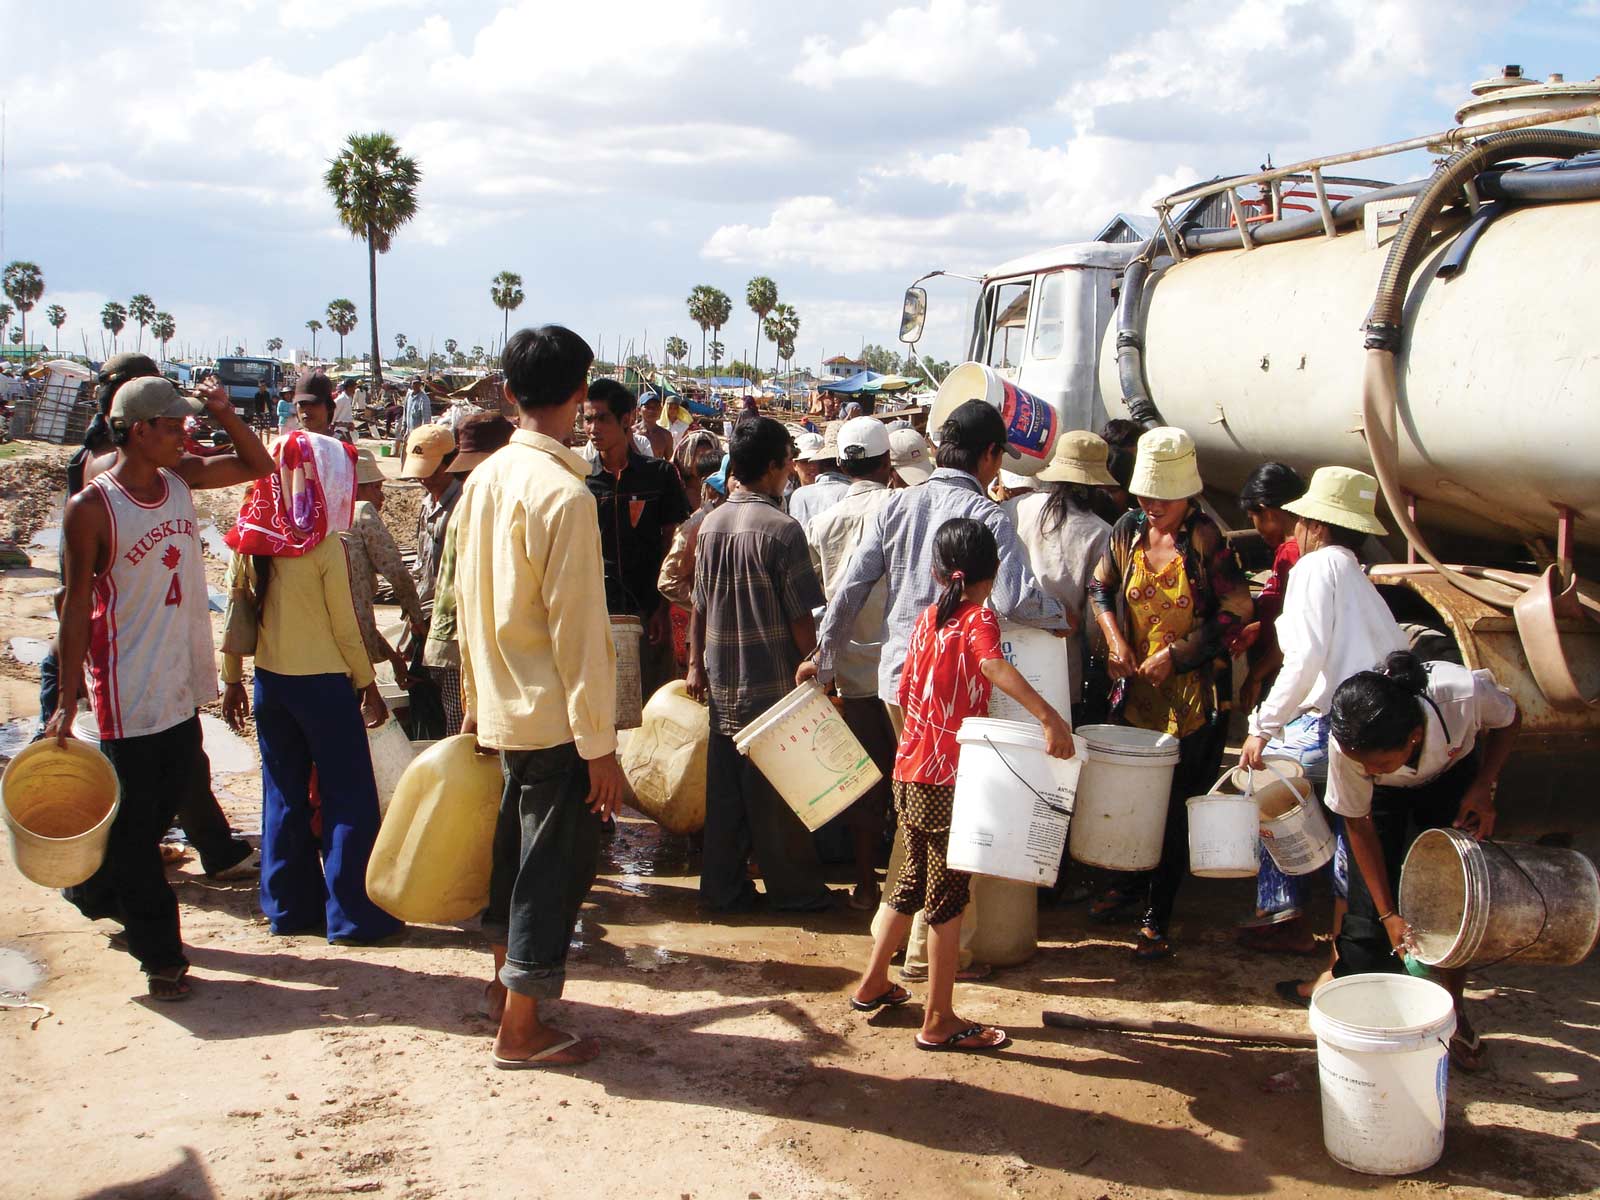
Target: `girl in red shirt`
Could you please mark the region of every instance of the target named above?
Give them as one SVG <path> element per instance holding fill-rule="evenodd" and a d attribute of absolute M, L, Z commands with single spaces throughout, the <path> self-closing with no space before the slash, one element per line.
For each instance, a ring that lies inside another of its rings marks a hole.
<path fill-rule="evenodd" d="M 937 602 L 922 613 L 913 632 L 898 695 L 905 717 L 893 774 L 893 799 L 908 851 L 888 904 L 893 916 L 879 925 L 868 967 L 851 998 L 852 1008 L 866 1013 L 908 1002 L 910 993 L 888 981 L 889 959 L 906 938 L 914 913 L 925 908 L 929 931 L 929 993 L 916 1045 L 923 1050 L 979 1051 L 999 1048 L 1010 1040 L 1003 1030 L 963 1020 L 953 1012 L 953 986 L 958 965 L 961 916 L 969 898 L 970 875 L 948 869 L 946 859 L 959 751 L 956 735 L 965 718 L 986 716 L 992 685 L 1016 699 L 1043 727 L 1048 754 L 1070 758 L 1074 748 L 1068 724 L 1001 655 L 999 626 L 993 611 L 985 607 L 999 566 L 996 540 L 986 525 L 971 518 L 955 518 L 941 526 L 934 538 L 934 575 L 943 589 Z"/>

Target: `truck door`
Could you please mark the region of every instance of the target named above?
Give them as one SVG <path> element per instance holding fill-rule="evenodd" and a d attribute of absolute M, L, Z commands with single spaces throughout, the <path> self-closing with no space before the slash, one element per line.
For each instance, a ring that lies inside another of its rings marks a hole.
<path fill-rule="evenodd" d="M 981 311 L 987 316 L 986 342 L 980 360 L 1010 379 L 1015 380 L 1024 360 L 1033 278 L 1026 278 L 993 282 L 986 287 Z"/>

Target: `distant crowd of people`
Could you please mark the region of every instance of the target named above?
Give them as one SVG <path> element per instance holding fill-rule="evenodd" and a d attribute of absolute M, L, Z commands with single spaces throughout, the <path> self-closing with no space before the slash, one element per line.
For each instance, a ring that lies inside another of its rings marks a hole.
<path fill-rule="evenodd" d="M 808 429 L 748 411 L 711 430 L 673 398 L 590 377 L 594 354 L 570 329 L 522 329 L 505 346 L 502 412 L 453 405 L 440 416 L 420 378 L 390 417 L 402 479 L 423 491 L 409 563 L 381 518 L 387 477 L 373 451 L 348 444 L 365 403 L 358 383 L 302 373 L 269 448 L 239 419 L 219 386 L 185 397 L 142 356 L 118 356 L 99 375 L 102 418 L 72 470 L 64 543 L 61 630 L 42 699 L 46 733 L 64 738 L 87 697 L 124 791 L 104 868 L 70 897 L 89 917 L 116 916 L 156 999 L 181 999 L 189 989 L 175 896 L 162 871 L 158 842 L 175 815 L 190 823 L 207 871 L 236 868 L 239 845 L 217 813 L 196 714 L 219 690 L 192 490 L 250 484 L 233 531 L 221 671 L 223 716 L 238 729 L 253 715 L 263 766 L 260 902 L 274 933 L 323 932 L 331 943 L 372 943 L 401 929 L 364 891 L 379 809 L 365 732 L 388 719 L 375 668 L 385 664 L 408 695 L 414 734 L 470 734 L 501 758 L 506 780 L 484 927 L 495 960 L 484 1003 L 499 1025 L 493 1061 L 505 1069 L 588 1061 L 599 1045 L 545 1023 L 540 1003 L 561 996 L 570 933 L 596 872 L 603 829 L 630 793 L 617 757 L 615 619 L 639 622 L 643 696 L 678 677 L 711 709 L 700 902 L 706 913 L 813 913 L 844 903 L 873 915 L 874 947 L 850 1003 L 865 1012 L 911 999 L 887 972 L 903 948 L 902 978 L 930 987 L 917 1044 L 929 1050 L 990 1050 L 1007 1034 L 956 1015 L 952 985 L 988 974 L 969 949 L 975 921 L 969 877 L 945 865 L 962 720 L 986 714 L 993 687 L 1011 695 L 1040 725 L 1049 754 L 1074 753 L 1073 724 L 1118 723 L 1172 736 L 1178 747 L 1160 866 L 1137 876 L 1063 880 L 1059 899 L 1087 898 L 1093 920 L 1131 922 L 1136 961 L 1166 958 L 1188 855 L 1186 798 L 1206 792 L 1221 769 L 1233 703 L 1250 711 L 1243 766 L 1289 761 L 1319 786 L 1340 833 L 1330 973 L 1398 968 L 1408 933 L 1393 900 L 1400 859 L 1420 828 L 1452 823 L 1484 836 L 1494 828 L 1494 787 L 1519 725 L 1515 704 L 1486 672 L 1418 660 L 1359 563 L 1365 539 L 1382 533 L 1371 476 L 1324 466 L 1307 481 L 1283 463 L 1263 463 L 1237 497 L 1274 559 L 1257 596 L 1208 507 L 1194 443 L 1183 430 L 1113 421 L 1101 432 L 1066 431 L 1037 475 L 1012 474 L 1001 413 L 978 399 L 954 407 L 929 439 L 911 425 L 841 408 Z M 808 681 L 828 688 L 884 779 L 840 816 L 856 878 L 847 896 L 827 887 L 816 839 L 733 740 L 740 730 Z M 1262 951 L 1316 953 L 1303 876 L 1286 876 L 1264 860 L 1241 943 Z M 1064 640 L 1070 712 L 1053 709 L 1000 652 L 1004 624 L 1047 630 Z M 187 451 L 183 423 L 203 414 L 229 436 L 224 454 Z M 381 577 L 404 618 L 392 642 L 375 618 Z M 1464 1013 L 1452 1055 L 1472 1066 L 1481 1050 Z M 1281 983 L 1283 999 L 1304 1004 L 1314 980 Z M 877 882 L 894 831 L 888 887 Z M 1245 683 L 1231 696 L 1234 659 Z"/>

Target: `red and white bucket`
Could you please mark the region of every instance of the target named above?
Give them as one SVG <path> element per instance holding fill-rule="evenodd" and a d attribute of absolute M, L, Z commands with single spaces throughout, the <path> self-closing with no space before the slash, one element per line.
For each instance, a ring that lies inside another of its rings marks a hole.
<path fill-rule="evenodd" d="M 940 387 L 930 414 L 928 429 L 934 437 L 956 407 L 971 400 L 982 400 L 999 410 L 1006 425 L 1008 449 L 1004 464 L 1006 469 L 1024 475 L 1035 475 L 1049 463 L 1062 424 L 1060 415 L 1052 404 L 1022 388 L 993 368 L 977 362 L 967 362 L 951 371 Z"/>

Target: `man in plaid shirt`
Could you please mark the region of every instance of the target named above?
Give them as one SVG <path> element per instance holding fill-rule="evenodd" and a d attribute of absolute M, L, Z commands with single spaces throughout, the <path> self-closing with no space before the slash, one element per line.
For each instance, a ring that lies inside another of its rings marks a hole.
<path fill-rule="evenodd" d="M 781 510 L 780 502 L 793 460 L 788 430 L 770 417 L 741 420 L 729 442 L 729 471 L 737 483 L 726 503 L 706 517 L 698 534 L 687 686 L 697 699 L 710 695 L 711 730 L 707 766 L 707 807 L 700 891 L 702 907 L 717 912 L 745 911 L 756 903 L 756 892 L 745 871 L 752 847 L 761 868 L 770 905 L 778 911 L 819 911 L 832 906 L 811 835 L 755 765 L 736 751 L 732 736 L 791 691 L 796 670 L 815 645 L 814 610 L 825 602 L 801 526 Z"/>

